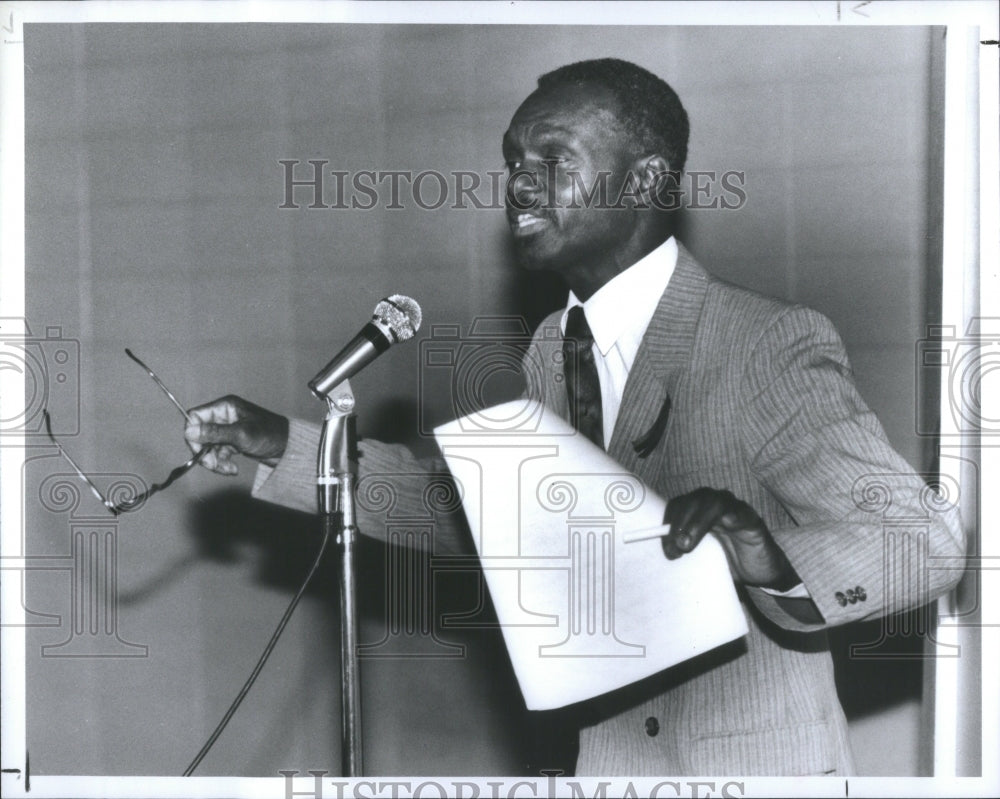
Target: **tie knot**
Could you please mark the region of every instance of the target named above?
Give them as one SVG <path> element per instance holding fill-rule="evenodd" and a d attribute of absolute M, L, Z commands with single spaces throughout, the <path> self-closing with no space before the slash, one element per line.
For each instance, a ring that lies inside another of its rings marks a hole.
<path fill-rule="evenodd" d="M 566 337 L 583 342 L 593 342 L 593 335 L 582 306 L 576 305 L 569 310 L 566 326 Z"/>

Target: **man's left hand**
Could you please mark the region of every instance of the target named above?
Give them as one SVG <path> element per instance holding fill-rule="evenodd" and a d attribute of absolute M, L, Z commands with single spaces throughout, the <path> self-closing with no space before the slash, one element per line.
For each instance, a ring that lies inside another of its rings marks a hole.
<path fill-rule="evenodd" d="M 661 540 L 666 558 L 673 560 L 694 549 L 708 532 L 714 533 L 726 552 L 731 571 L 735 579 L 746 584 L 787 591 L 800 581 L 783 552 L 777 545 L 763 520 L 752 507 L 727 491 L 704 487 L 670 500 L 665 511 L 664 522 L 670 525 L 670 533 Z"/>

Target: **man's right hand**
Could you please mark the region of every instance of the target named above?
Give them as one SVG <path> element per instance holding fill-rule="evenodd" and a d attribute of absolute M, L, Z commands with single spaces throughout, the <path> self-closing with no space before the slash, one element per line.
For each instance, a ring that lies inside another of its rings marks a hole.
<path fill-rule="evenodd" d="M 214 445 L 201 460 L 202 465 L 220 474 L 233 475 L 238 474 L 238 467 L 232 456 L 239 453 L 273 466 L 283 456 L 288 440 L 289 422 L 287 418 L 234 395 L 230 395 L 191 409 L 187 412 L 191 419 L 185 429 L 184 435 L 189 447 L 196 452 L 206 445 Z"/>

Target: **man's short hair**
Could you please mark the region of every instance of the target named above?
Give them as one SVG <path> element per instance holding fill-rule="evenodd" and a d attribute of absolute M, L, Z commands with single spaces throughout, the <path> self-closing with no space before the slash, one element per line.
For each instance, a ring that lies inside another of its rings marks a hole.
<path fill-rule="evenodd" d="M 620 59 L 606 58 L 572 63 L 542 75 L 538 80 L 538 89 L 549 90 L 562 86 L 589 84 L 599 86 L 609 91 L 618 103 L 618 119 L 643 153 L 657 152 L 669 160 L 670 170 L 679 175 L 683 170 L 686 161 L 689 131 L 688 117 L 679 97 L 667 83 L 646 69 Z"/>

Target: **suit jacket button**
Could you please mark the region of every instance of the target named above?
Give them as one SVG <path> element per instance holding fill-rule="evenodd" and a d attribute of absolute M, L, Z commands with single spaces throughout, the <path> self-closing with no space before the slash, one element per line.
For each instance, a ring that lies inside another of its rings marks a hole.
<path fill-rule="evenodd" d="M 846 606 L 848 602 L 847 598 L 844 593 L 839 591 L 835 593 L 835 598 L 839 605 L 842 607 Z"/>
<path fill-rule="evenodd" d="M 846 593 L 847 599 L 850 604 L 857 604 L 858 598 L 853 589 L 848 589 Z"/>
<path fill-rule="evenodd" d="M 861 586 L 857 586 L 854 590 L 854 592 L 858 600 L 862 601 L 866 601 L 867 595 L 865 591 Z"/>
<path fill-rule="evenodd" d="M 645 730 L 648 736 L 654 737 L 658 734 L 660 727 L 657 717 L 650 716 L 645 721 Z"/>

